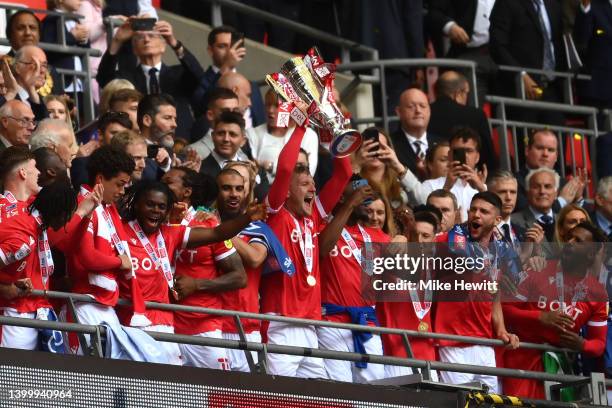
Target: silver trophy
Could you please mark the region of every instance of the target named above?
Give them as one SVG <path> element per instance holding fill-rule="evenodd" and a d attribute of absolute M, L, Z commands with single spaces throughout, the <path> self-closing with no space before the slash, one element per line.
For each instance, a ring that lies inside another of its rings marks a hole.
<path fill-rule="evenodd" d="M 304 58 L 296 57 L 289 60 L 282 66 L 280 72 L 267 76 L 266 81 L 285 102 L 296 104 L 301 102 L 309 107 L 307 113 L 311 124 L 322 131 L 329 132 L 331 136 L 331 141 L 329 149 L 333 156 L 342 157 L 347 156 L 359 148 L 362 138 L 358 131 L 350 128 L 350 124 L 338 107 L 333 98 L 333 82 L 335 67 L 330 64 L 324 64 L 317 50 L 313 47 Z M 294 113 L 300 116 L 297 107 L 292 111 L 292 117 L 295 118 Z M 301 120 L 296 120 L 299 125 Z"/>

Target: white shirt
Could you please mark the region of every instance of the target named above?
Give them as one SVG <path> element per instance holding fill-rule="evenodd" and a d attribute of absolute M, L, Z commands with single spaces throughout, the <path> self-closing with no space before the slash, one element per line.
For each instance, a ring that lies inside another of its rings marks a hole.
<path fill-rule="evenodd" d="M 243 117 L 245 121 L 245 129 L 249 129 L 253 128 L 253 123 L 251 111 L 250 107 L 246 109 L 243 115 Z"/>
<path fill-rule="evenodd" d="M 415 145 L 415 142 L 419 141 L 420 143 L 421 151 L 424 156 L 427 153 L 428 147 L 427 132 L 424 132 L 422 136 L 419 138 L 413 136 L 407 133 L 406 131 L 402 130 L 404 133 L 409 143 L 415 154 L 417 153 Z"/>
<path fill-rule="evenodd" d="M 150 79 L 149 72 L 151 68 L 155 68 L 157 69 L 156 76 L 161 92 L 161 86 L 159 77 L 162 64 L 161 62 L 157 63 L 154 67 L 142 64 L 141 65 L 142 70 L 147 82 L 147 92 L 150 93 Z"/>
<path fill-rule="evenodd" d="M 289 127 L 283 137 L 274 136 L 269 133 L 267 123 L 262 125 L 246 130 L 246 135 L 252 150 L 253 156 L 257 161 L 262 162 L 266 161 L 273 163 L 272 172 L 268 172 L 268 178 L 271 184 L 273 182 L 277 168 L 277 163 L 281 150 L 288 141 L 294 129 Z M 318 160 L 318 146 L 319 144 L 317 134 L 312 129 L 307 128 L 302 141 L 301 146 L 308 154 L 309 166 L 310 175 L 314 175 L 316 171 Z"/>
<path fill-rule="evenodd" d="M 553 224 L 555 220 L 554 215 L 552 208 L 545 214 L 540 212 L 532 207 L 530 205 L 529 207 L 530 211 L 532 212 L 536 220 L 536 221 L 541 222 L 540 218 L 545 215 L 547 215 L 551 218 Z"/>
<path fill-rule="evenodd" d="M 511 223 L 511 219 L 510 218 L 507 220 L 502 220 L 497 226 L 498 229 L 501 234 L 504 234 L 504 225 L 508 225 L 512 242 L 512 244 L 513 244 L 517 243 L 518 239 L 518 238 L 515 233 Z"/>
<path fill-rule="evenodd" d="M 18 94 L 21 101 L 27 105 L 31 107 L 31 105 L 29 101 L 29 95 L 27 91 L 22 87 L 18 85 L 17 94 Z"/>
<path fill-rule="evenodd" d="M 137 0 L 139 12 L 139 16 L 142 16 L 144 14 L 148 15 L 150 18 L 154 18 L 158 19 L 157 11 L 156 10 L 153 6 L 151 0 Z"/>
<path fill-rule="evenodd" d="M 489 39 L 490 15 L 496 0 L 478 0 L 476 10 L 474 21 L 473 32 L 469 42 L 465 45 L 469 48 L 475 48 L 489 43 Z M 457 23 L 454 21 L 449 21 L 443 28 L 444 34 L 448 35 L 453 24 Z M 465 29 L 467 27 L 461 27 Z"/>
<path fill-rule="evenodd" d="M 65 89 L 66 92 L 75 92 L 74 87 L 76 83 L 76 92 L 82 92 L 83 91 L 81 80 L 75 77 L 74 76 L 74 81 L 68 84 Z M 74 63 L 74 71 L 83 71 L 83 68 L 80 57 L 73 57 Z M 65 20 L 65 29 L 69 32 L 77 25 L 77 21 L 73 20 Z M 62 10 L 56 10 L 57 11 L 62 12 Z"/>

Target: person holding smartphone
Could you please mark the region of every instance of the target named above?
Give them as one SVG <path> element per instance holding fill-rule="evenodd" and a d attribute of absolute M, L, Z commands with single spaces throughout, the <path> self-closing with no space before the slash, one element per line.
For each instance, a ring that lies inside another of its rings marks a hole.
<path fill-rule="evenodd" d="M 172 25 L 165 21 L 156 21 L 150 18 L 138 18 L 130 17 L 118 28 L 107 50 L 103 56 L 98 69 L 97 80 L 102 88 L 114 78 L 126 79 L 133 83 L 136 89 L 144 95 L 159 94 L 163 93 L 171 95 L 176 101 L 178 125 L 176 131 L 177 136 L 188 137 L 193 121 L 191 98 L 204 73 L 200 64 L 175 36 Z M 137 67 L 124 67 L 118 63 L 120 50 L 130 41 L 138 61 Z M 180 63 L 176 65 L 168 66 L 162 62 L 162 56 L 167 46 L 171 47 L 175 53 Z"/>

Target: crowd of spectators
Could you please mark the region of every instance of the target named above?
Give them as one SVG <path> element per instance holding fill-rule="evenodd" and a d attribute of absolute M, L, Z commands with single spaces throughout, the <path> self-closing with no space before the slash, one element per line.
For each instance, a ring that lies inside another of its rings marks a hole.
<path fill-rule="evenodd" d="M 560 178 L 560 135 L 545 127 L 532 129 L 516 151 L 522 165 L 518 173 L 501 169 L 485 112 L 468 105 L 470 92 L 489 93 L 494 81 L 507 88 L 500 90 L 515 97 L 514 80 L 496 76 L 495 64 L 564 71 L 564 34 L 572 31 L 563 22 L 560 2 L 553 0 L 429 1 L 426 19 L 420 1 L 384 1 L 372 10 L 370 38 L 384 57 L 423 57 L 426 37 L 439 45 L 438 55 L 478 61 L 478 89 L 471 89 L 463 72 L 442 71 L 435 82 L 435 102 L 424 91 L 423 72 L 397 70 L 388 77 L 389 103 L 400 121 L 389 135 L 375 126 L 362 131 L 363 143 L 351 157 L 332 157 L 315 130 L 291 122 L 285 127 L 278 125 L 279 97 L 270 89 L 262 97 L 259 87 L 239 72 L 249 55 L 238 30 L 228 26 L 215 27 L 206 39 L 212 64 L 205 69 L 146 1 L 48 0 L 48 9 L 85 15 L 84 21 L 66 19 L 64 36 L 68 45 L 98 48 L 103 57 L 90 60 L 98 115 L 94 123 L 75 129 L 83 96 L 81 79 L 59 79 L 56 68 L 82 70 L 81 58 L 44 52 L 37 43 L 59 41 L 57 17 L 42 19 L 24 9 L 11 15 L 6 28 L 12 50 L 0 59 L 0 180 L 4 193 L 0 201 L 0 296 L 5 316 L 97 324 L 235 340 L 240 338 L 232 319 L 187 312 L 175 313 L 145 308 L 144 301 L 228 309 L 344 323 L 378 324 L 402 329 L 501 339 L 508 352 L 497 356 L 492 347 L 420 338 L 410 339 L 414 358 L 468 364 L 544 370 L 542 359 L 520 349 L 520 340 L 555 344 L 596 359 L 598 370 L 612 370 L 612 361 L 606 360 L 607 301 L 557 301 L 554 294 L 523 307 L 501 301 L 494 294 L 485 301 L 443 302 L 426 290 L 410 292 L 408 300 L 391 302 L 370 300 L 361 292 L 362 252 L 369 243 L 445 243 L 449 252 L 457 241 L 495 249 L 486 255 L 497 271 L 520 277 L 515 284 L 555 275 L 557 264 L 570 265 L 577 280 L 594 276 L 606 285 L 609 263 L 601 262 L 601 245 L 612 237 L 612 176 L 604 174 L 592 181 L 592 169 L 582 168 L 565 178 Z M 357 335 L 349 330 L 246 320 L 242 323 L 248 341 L 407 357 L 401 336 Z M 271 374 L 362 382 L 412 373 L 407 367 L 268 354 L 267 368 Z M 243 351 L 164 342 L 157 352 L 139 350 L 144 360 L 228 370 L 249 371 Z M 581 0 L 574 9 L 576 38 L 595 83 L 609 81 L 607 60 L 591 58 L 612 30 L 600 29 L 600 13 L 612 13 L 609 1 Z M 87 346 L 71 336 L 44 338 L 48 333 L 25 327 L 3 326 L 1 347 L 85 353 Z M 500 381 L 494 376 L 434 371 L 434 378 L 447 383 L 484 382 L 491 390 L 542 399 L 544 386 L 536 381 Z M 551 76 L 522 74 L 527 98 L 561 102 L 560 85 Z M 91 296 L 97 303 L 78 302 L 73 313 L 30 292 L 50 288 Z M 610 107 L 606 85 L 597 86 L 580 96 L 599 107 Z M 515 113 L 527 121 L 554 125 L 566 119 L 521 111 Z M 298 14 L 301 2 L 250 1 L 265 8 L 283 3 L 283 13 Z M 122 20 L 107 44 L 102 15 Z M 290 39 L 266 27 L 270 43 L 290 47 Z M 169 46 L 180 63 L 168 66 L 161 57 Z M 246 24 L 239 28 L 254 38 L 260 31 Z M 582 257 L 579 265 L 564 258 L 565 252 Z M 116 306 L 119 297 L 133 301 L 130 308 Z M 335 95 L 348 121 L 352 115 Z M 589 189 L 595 200 L 586 200 Z"/>

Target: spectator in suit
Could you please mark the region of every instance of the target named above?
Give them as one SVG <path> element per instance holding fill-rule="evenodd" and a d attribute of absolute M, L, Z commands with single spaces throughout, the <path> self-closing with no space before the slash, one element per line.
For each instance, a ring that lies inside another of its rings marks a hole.
<path fill-rule="evenodd" d="M 465 76 L 454 71 L 447 71 L 438 78 L 435 87 L 436 101 L 430 105 L 431 118 L 427 129 L 429 133 L 437 135 L 443 138 L 450 139 L 453 128 L 468 127 L 479 133 L 482 145 L 481 164 L 485 164 L 490 172 L 497 168 L 497 163 L 488 122 L 483 110 L 467 106 L 468 96 L 470 92 L 470 86 Z"/>
<path fill-rule="evenodd" d="M 583 104 L 596 106 L 600 108 L 612 108 L 612 4 L 607 0 L 581 0 L 581 6 L 577 13 L 574 28 L 574 37 L 578 46 L 584 50 L 584 60 L 586 72 L 592 76 L 592 80 L 579 82 L 582 88 Z"/>
<path fill-rule="evenodd" d="M 426 204 L 435 207 L 441 212 L 442 216 L 440 224 L 440 233 L 448 232 L 453 226 L 460 223 L 460 216 L 459 209 L 456 197 L 452 192 L 443 189 L 439 189 L 431 192 L 427 198 Z"/>
<path fill-rule="evenodd" d="M 7 22 L 6 29 L 6 38 L 10 41 L 11 48 L 7 55 L 14 58 L 16 52 L 26 45 L 37 46 L 40 40 L 41 24 L 35 14 L 28 10 L 19 10 L 10 16 Z M 45 74 L 45 79 L 42 86 L 37 90 L 41 97 L 51 94 L 59 95 L 63 93 L 60 76 L 51 64 Z"/>
<path fill-rule="evenodd" d="M 21 101 L 15 99 L 7 101 L 4 105 L 0 106 L 0 152 L 11 146 L 25 146 L 29 145 L 31 135 L 36 126 L 35 117 L 30 107 Z"/>
<path fill-rule="evenodd" d="M 207 52 L 213 62 L 207 69 L 194 95 L 195 114 L 197 119 L 191 134 L 191 141 L 197 140 L 203 136 L 212 125 L 207 119 L 205 110 L 209 103 L 210 90 L 215 87 L 225 87 L 230 89 L 234 87 L 219 84 L 218 81 L 221 76 L 229 72 L 237 72 L 238 66 L 246 55 L 246 49 L 244 41 L 232 40 L 239 33 L 232 27 L 224 25 L 214 28 L 209 34 Z M 265 112 L 262 95 L 256 83 L 250 82 L 251 91 L 249 96 L 250 104 L 241 101 L 241 107 L 249 105 L 249 111 L 244 111 L 247 128 L 257 126 L 265 122 Z M 250 126 L 248 121 L 252 122 Z"/>
<path fill-rule="evenodd" d="M 214 88 L 209 94 L 207 111 L 205 112 L 207 122 L 214 124 L 221 114 L 223 112 L 229 111 L 240 112 L 238 97 L 234 92 L 226 88 Z M 200 158 L 205 159 L 208 157 L 214 148 L 212 137 L 212 130 L 210 127 L 203 136 L 188 146 L 189 149 L 195 150 Z"/>
<path fill-rule="evenodd" d="M 424 17 L 422 0 L 383 0 L 375 2 L 363 2 L 362 43 L 373 46 L 379 51 L 381 59 L 411 58 L 423 58 L 425 54 L 425 45 L 423 33 L 423 23 Z M 378 103 L 387 103 L 389 113 L 401 102 L 401 94 L 412 85 L 415 80 L 419 81 L 424 79 L 423 70 L 412 70 L 408 68 L 395 68 L 386 70 L 387 100 Z"/>
<path fill-rule="evenodd" d="M 478 64 L 476 70 L 478 89 L 477 89 L 479 100 L 481 105 L 485 95 L 489 93 L 489 84 L 496 71 L 496 66 L 490 54 L 489 47 L 489 29 L 490 23 L 489 18 L 496 0 L 431 0 L 428 16 L 431 28 L 437 33 L 441 33 L 450 40 L 451 46 L 445 57 L 471 60 Z"/>
<path fill-rule="evenodd" d="M 509 243 L 516 245 L 519 243 L 525 232 L 521 227 L 512 223 L 511 216 L 516 206 L 518 190 L 518 183 L 516 178 L 510 171 L 500 170 L 491 175 L 487 183 L 488 190 L 498 195 L 502 203 L 501 215 L 502 219 L 497 226 L 500 233 L 503 234 L 503 240 Z"/>
<path fill-rule="evenodd" d="M 562 37 L 562 19 L 561 6 L 557 0 L 496 0 L 490 19 L 490 51 L 496 64 L 547 70 L 565 70 L 565 58 Z M 536 99 L 551 102 L 562 102 L 561 82 L 548 75 L 530 75 L 525 72 L 522 76 L 526 97 L 532 100 Z M 513 110 L 513 115 L 518 119 L 536 123 L 561 124 L 564 119 L 561 113 L 542 110 L 523 110 Z M 498 75 L 500 90 L 504 95 L 519 97 L 516 87 L 516 73 Z M 518 148 L 522 148 L 521 142 Z"/>
<path fill-rule="evenodd" d="M 148 180 L 153 180 L 157 178 L 157 166 L 148 163 L 154 160 L 147 158 L 147 145 L 145 139 L 137 133 L 133 131 L 124 131 L 113 137 L 110 143 L 110 146 L 125 152 L 133 158 L 135 162 L 135 168 L 131 175 L 131 183 L 133 184 L 143 179 Z"/>
<path fill-rule="evenodd" d="M 527 230 L 537 223 L 542 227 L 547 242 L 552 242 L 554 237 L 556 214 L 553 209 L 553 205 L 556 198 L 559 187 L 560 177 L 555 171 L 547 167 L 542 167 L 530 171 L 526 178 L 528 207 L 520 212 L 514 213 L 511 218 L 513 224 Z"/>
<path fill-rule="evenodd" d="M 165 93 L 170 95 L 175 99 L 179 125 L 176 131 L 179 136 L 189 135 L 193 120 L 190 103 L 192 94 L 204 73 L 202 68 L 194 56 L 175 38 L 171 24 L 164 21 L 157 21 L 152 32 L 134 32 L 131 27 L 131 19 L 127 19 L 117 30 L 110 45 L 103 56 L 98 69 L 97 80 L 102 87 L 115 78 L 123 78 L 132 82 L 138 91 L 146 95 Z M 134 52 L 139 61 L 139 65 L 134 69 L 122 69 L 121 65 L 117 66 L 117 56 L 124 43 L 131 39 Z M 167 44 L 172 48 L 180 62 L 180 65 L 168 66 L 161 61 Z"/>
<path fill-rule="evenodd" d="M 608 176 L 599 180 L 599 181 L 595 198 L 595 206 L 594 210 L 590 215 L 595 225 L 599 227 L 608 237 L 608 239 L 612 239 L 612 176 Z"/>
<path fill-rule="evenodd" d="M 391 140 L 400 162 L 405 166 L 421 180 L 425 178 L 425 168 L 424 159 L 429 147 L 440 141 L 440 138 L 427 132 L 431 114 L 430 107 L 427 97 L 423 92 L 415 88 L 404 90 L 400 97 L 399 104 L 396 108 L 396 113 L 399 117 L 400 121 L 400 128 L 391 134 Z"/>
<path fill-rule="evenodd" d="M 45 53 L 39 47 L 33 46 L 24 46 L 17 52 L 12 60 L 12 71 L 8 66 L 6 60 L 0 62 L 5 83 L 6 89 L 6 93 L 0 97 L 0 105 L 6 100 L 15 99 L 22 101 L 30 107 L 34 113 L 37 120 L 42 120 L 48 116 L 48 112 L 40 94 L 37 90 L 44 85 L 47 68 L 47 61 Z"/>
<path fill-rule="evenodd" d="M 88 48 L 90 47 L 89 38 L 89 28 L 86 24 L 82 24 L 79 20 L 70 18 L 65 18 L 63 26 L 65 42 L 67 46 Z M 47 15 L 42 22 L 41 31 L 41 42 L 60 44 L 60 36 L 58 24 L 60 17 L 53 15 Z M 80 57 L 61 53 L 49 52 L 48 57 L 50 63 L 57 67 L 70 70 L 83 71 L 84 68 Z M 74 13 L 78 12 L 81 2 L 80 0 L 47 0 L 47 9 L 67 13 Z M 78 77 L 66 76 L 64 86 L 66 92 L 77 92 L 81 99 L 83 88 L 82 82 Z"/>
<path fill-rule="evenodd" d="M 252 87 L 250 82 L 242 75 L 236 72 L 229 72 L 222 75 L 217 82 L 218 87 L 226 88 L 231 90 L 238 96 L 239 106 L 245 120 L 245 129 L 249 129 L 253 127 L 254 122 L 252 117 L 251 104 Z"/>
<path fill-rule="evenodd" d="M 200 172 L 214 179 L 229 161 L 242 161 L 239 154 L 240 148 L 246 141 L 244 125 L 244 119 L 239 112 L 223 112 L 215 122 L 212 134 L 214 148 L 210 155 L 202 162 Z M 257 185 L 255 188 L 255 196 L 260 200 L 264 199 L 269 188 L 269 184 L 264 170 L 260 168 L 257 178 Z"/>
<path fill-rule="evenodd" d="M 519 187 L 517 200 L 516 211 L 521 211 L 528 207 L 526 181 L 526 177 L 530 171 L 543 167 L 554 169 L 556 165 L 558 157 L 558 142 L 557 137 L 554 132 L 548 129 L 536 129 L 530 134 L 525 152 L 525 164 L 516 175 Z M 562 188 L 557 199 L 555 200 L 554 207 L 557 212 L 567 204 L 578 201 L 581 197 L 577 190 L 583 191 L 584 186 L 580 187 L 580 177 L 576 177 L 566 183 L 562 183 Z"/>

